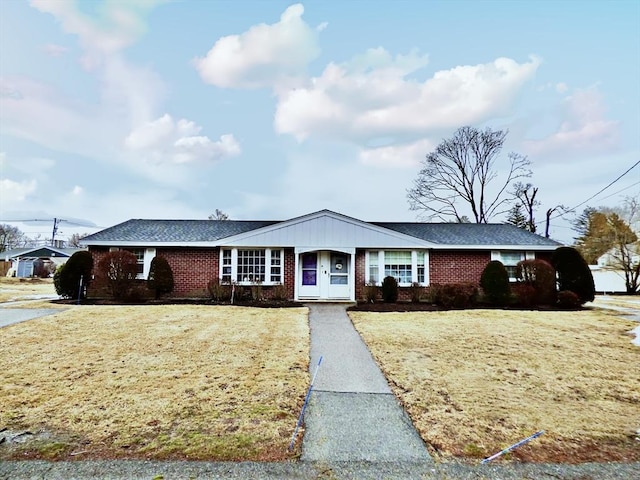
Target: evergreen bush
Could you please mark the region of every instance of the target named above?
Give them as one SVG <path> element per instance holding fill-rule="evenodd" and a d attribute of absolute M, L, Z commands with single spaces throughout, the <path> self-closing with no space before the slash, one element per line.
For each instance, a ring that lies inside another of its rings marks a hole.
<path fill-rule="evenodd" d="M 556 278 L 555 270 L 551 264 L 541 259 L 525 260 L 518 263 L 516 267 L 516 279 L 520 282 L 533 287 L 534 293 L 533 303 L 540 305 L 554 305 L 556 302 Z"/>
<path fill-rule="evenodd" d="M 383 279 L 381 290 L 382 292 L 382 298 L 385 303 L 393 303 L 397 302 L 398 296 L 398 283 L 396 279 L 392 276 L 388 276 Z"/>
<path fill-rule="evenodd" d="M 90 252 L 84 250 L 76 252 L 62 265 L 57 268 L 54 274 L 54 285 L 57 294 L 65 298 L 78 298 L 78 294 L 82 298 L 86 297 L 86 287 L 90 284 L 93 265 L 93 258 Z M 80 279 L 82 278 L 83 288 L 80 288 Z"/>
<path fill-rule="evenodd" d="M 174 281 L 172 269 L 167 260 L 161 256 L 157 256 L 152 259 L 150 266 L 150 269 L 148 277 L 147 288 L 155 292 L 155 298 L 158 299 L 164 294 L 172 292 L 174 288 Z"/>
<path fill-rule="evenodd" d="M 558 287 L 558 291 L 571 291 L 578 295 L 581 305 L 587 302 L 595 300 L 595 286 L 592 273 L 588 265 L 580 253 L 574 247 L 560 247 L 554 251 L 551 261 L 557 273 Z"/>
<path fill-rule="evenodd" d="M 437 286 L 435 296 L 435 303 L 441 305 L 446 308 L 454 308 L 459 309 L 470 308 L 476 305 L 478 290 L 477 285 L 470 283 L 452 283 L 448 284 L 441 284 Z"/>
<path fill-rule="evenodd" d="M 481 274 L 480 286 L 482 287 L 484 298 L 493 305 L 500 306 L 504 306 L 510 301 L 511 291 L 508 272 L 502 263 L 496 259 L 488 263 Z"/>

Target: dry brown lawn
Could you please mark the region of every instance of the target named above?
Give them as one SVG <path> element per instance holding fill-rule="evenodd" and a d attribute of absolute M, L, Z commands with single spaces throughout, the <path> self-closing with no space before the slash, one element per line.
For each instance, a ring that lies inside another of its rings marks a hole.
<path fill-rule="evenodd" d="M 0 277 L 0 303 L 24 300 L 41 295 L 56 295 L 52 279 L 26 279 L 11 277 Z"/>
<path fill-rule="evenodd" d="M 540 430 L 545 430 L 545 434 L 509 456 L 525 460 L 578 463 L 585 461 L 640 461 L 640 348 L 632 344 L 628 332 L 638 324 L 602 311 L 553 312 L 476 310 L 470 311 L 391 313 L 350 312 L 350 316 L 388 378 L 394 391 L 406 408 L 419 432 L 436 456 L 442 459 L 457 457 L 486 457 Z"/>
<path fill-rule="evenodd" d="M 64 312 L 0 329 L 0 369 L 2 376 L 0 387 L 0 430 L 11 440 L 0 445 L 0 458 L 179 458 L 221 460 L 272 460 L 288 458 L 287 449 L 309 381 L 308 370 L 309 333 L 306 308 L 264 309 L 235 307 L 170 305 L 166 306 L 75 306 Z M 31 434 L 16 436 L 26 430 Z"/>

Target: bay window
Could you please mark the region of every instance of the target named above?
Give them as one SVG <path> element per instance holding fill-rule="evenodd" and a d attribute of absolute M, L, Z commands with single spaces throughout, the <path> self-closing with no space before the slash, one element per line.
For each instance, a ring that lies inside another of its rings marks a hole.
<path fill-rule="evenodd" d="M 367 277 L 368 282 L 380 285 L 385 276 L 391 276 L 395 278 L 400 286 L 408 286 L 415 282 L 425 285 L 428 283 L 427 264 L 428 266 L 428 255 L 426 251 L 421 250 L 417 251 L 407 250 L 371 250 L 366 252 L 365 258 Z"/>
<path fill-rule="evenodd" d="M 272 284 L 282 283 L 282 264 L 283 254 L 281 249 L 241 249 L 221 249 L 220 277 L 223 282 L 228 283 L 232 281 L 242 284 L 251 284 L 255 283 Z"/>

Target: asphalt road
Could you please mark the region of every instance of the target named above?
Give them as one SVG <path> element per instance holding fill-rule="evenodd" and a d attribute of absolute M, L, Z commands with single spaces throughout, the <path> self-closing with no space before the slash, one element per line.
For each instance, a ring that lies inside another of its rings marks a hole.
<path fill-rule="evenodd" d="M 23 309 L 2 307 L 0 310 L 0 328 L 17 323 L 32 319 L 57 313 L 61 311 L 60 309 Z"/>

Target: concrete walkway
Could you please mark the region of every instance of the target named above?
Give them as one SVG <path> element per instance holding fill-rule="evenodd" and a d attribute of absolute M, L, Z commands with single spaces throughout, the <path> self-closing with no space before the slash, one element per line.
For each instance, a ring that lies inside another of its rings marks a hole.
<path fill-rule="evenodd" d="M 323 358 L 305 416 L 305 433 L 301 457 L 303 461 L 326 462 L 358 461 L 377 462 L 431 462 L 430 456 L 410 420 L 393 395 L 384 376 L 346 314 L 346 306 L 337 304 L 308 304 L 310 311 L 311 347 L 311 375 L 315 372 L 319 357 Z"/>

